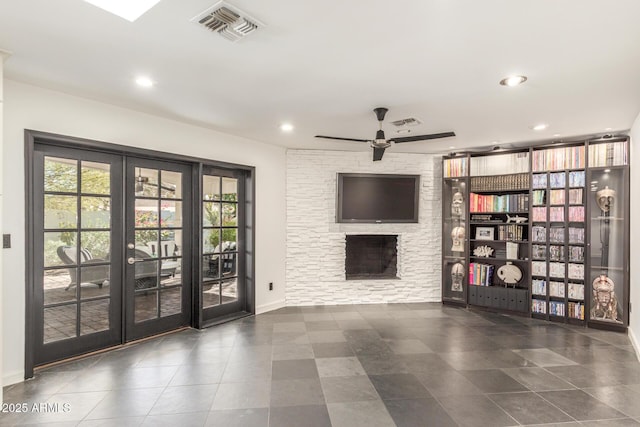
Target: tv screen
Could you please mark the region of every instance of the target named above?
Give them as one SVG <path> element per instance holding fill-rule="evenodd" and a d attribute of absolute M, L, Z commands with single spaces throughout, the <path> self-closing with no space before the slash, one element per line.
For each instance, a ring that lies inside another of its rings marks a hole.
<path fill-rule="evenodd" d="M 347 222 L 377 223 L 381 222 L 394 223 L 418 223 L 419 175 L 356 174 L 340 173 L 338 177 L 337 204 L 337 222 Z"/>

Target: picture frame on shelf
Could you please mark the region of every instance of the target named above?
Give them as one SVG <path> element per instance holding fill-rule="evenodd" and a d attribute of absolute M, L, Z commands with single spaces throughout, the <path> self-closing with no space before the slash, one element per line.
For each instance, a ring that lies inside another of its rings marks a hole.
<path fill-rule="evenodd" d="M 492 227 L 477 227 L 476 230 L 475 236 L 476 240 L 494 240 L 494 228 Z"/>

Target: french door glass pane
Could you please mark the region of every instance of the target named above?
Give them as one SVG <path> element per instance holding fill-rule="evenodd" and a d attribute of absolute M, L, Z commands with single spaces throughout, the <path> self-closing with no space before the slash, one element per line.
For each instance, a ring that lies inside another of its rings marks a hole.
<path fill-rule="evenodd" d="M 212 176 L 205 175 L 203 178 L 203 200 L 207 201 L 211 201 L 220 200 L 220 178 L 216 176 Z"/>
<path fill-rule="evenodd" d="M 85 302 L 81 303 L 80 324 L 80 334 L 83 335 L 104 331 L 110 329 L 109 311 L 110 299 L 108 298 L 98 300 Z"/>
<path fill-rule="evenodd" d="M 108 296 L 110 293 L 110 264 L 95 266 L 81 267 L 80 271 L 81 275 L 82 285 L 80 289 L 82 299 L 86 299 L 104 296 Z"/>
<path fill-rule="evenodd" d="M 235 278 L 226 279 L 222 281 L 221 286 L 222 294 L 222 303 L 226 303 L 236 301 L 238 297 L 237 286 L 238 280 L 236 276 Z"/>
<path fill-rule="evenodd" d="M 220 282 L 215 281 L 213 282 L 207 282 L 203 283 L 203 308 L 205 308 L 220 305 Z"/>
<path fill-rule="evenodd" d="M 164 200 L 161 202 L 160 223 L 162 228 L 174 227 L 178 228 L 182 226 L 182 202 L 178 201 L 170 201 Z"/>
<path fill-rule="evenodd" d="M 237 204 L 223 203 L 222 206 L 222 226 L 237 226 Z"/>
<path fill-rule="evenodd" d="M 135 228 L 158 228 L 159 226 L 158 202 L 154 199 L 135 199 Z"/>
<path fill-rule="evenodd" d="M 220 244 L 219 246 L 220 238 L 220 230 L 216 228 L 212 229 L 203 229 L 203 253 L 220 253 Z"/>
<path fill-rule="evenodd" d="M 182 199 L 182 173 L 162 170 L 161 173 L 161 197 L 165 199 Z"/>
<path fill-rule="evenodd" d="M 95 194 L 110 195 L 110 165 L 108 164 L 95 162 L 81 161 L 81 192 L 85 194 Z"/>
<path fill-rule="evenodd" d="M 161 282 L 161 286 L 164 287 L 174 286 L 182 284 L 182 274 L 181 276 L 182 267 L 181 269 L 182 258 L 177 258 L 173 260 L 162 260 Z"/>
<path fill-rule="evenodd" d="M 110 228 L 111 220 L 110 204 L 111 200 L 110 197 L 81 197 L 81 228 Z"/>
<path fill-rule="evenodd" d="M 136 168 L 135 187 L 134 186 L 135 195 L 138 197 L 158 197 L 158 170 L 141 168 Z"/>
<path fill-rule="evenodd" d="M 216 227 L 220 226 L 220 203 L 216 202 L 203 202 L 203 227 Z"/>
<path fill-rule="evenodd" d="M 222 180 L 222 201 L 232 201 L 237 202 L 237 179 L 233 178 L 223 177 Z"/>
<path fill-rule="evenodd" d="M 182 301 L 181 287 L 173 287 L 175 288 L 165 289 L 160 292 L 160 316 L 163 317 L 181 313 Z"/>
<path fill-rule="evenodd" d="M 44 308 L 44 343 L 48 343 L 65 339 L 76 337 L 77 309 L 76 304 L 67 304 L 69 305 L 55 306 L 57 307 Z"/>
<path fill-rule="evenodd" d="M 110 256 L 110 240 L 111 236 L 109 231 L 81 231 L 81 263 L 86 263 L 109 262 Z"/>
<path fill-rule="evenodd" d="M 135 233 L 135 240 L 136 258 L 156 258 L 158 255 L 159 230 L 136 230 Z"/>
<path fill-rule="evenodd" d="M 143 289 L 156 288 L 158 284 L 158 266 L 159 262 L 155 260 L 151 261 L 137 261 L 135 264 L 135 290 Z"/>
<path fill-rule="evenodd" d="M 77 170 L 78 164 L 77 160 L 51 157 L 45 157 L 44 164 L 44 192 L 68 192 L 77 193 Z"/>
<path fill-rule="evenodd" d="M 44 232 L 44 267 L 67 265 L 72 265 L 76 264 L 76 249 L 77 233 L 74 231 L 70 231 L 66 232 Z"/>
<path fill-rule="evenodd" d="M 52 270 L 45 270 L 43 279 L 44 297 L 44 304 L 47 305 L 65 302 L 75 301 L 76 297 L 75 291 L 68 288 L 72 281 L 69 273 L 69 269 L 56 269 Z"/>
<path fill-rule="evenodd" d="M 134 321 L 137 323 L 147 320 L 156 319 L 158 316 L 158 295 L 157 291 L 145 291 L 143 292 L 137 292 L 135 296 L 135 306 Z"/>
<path fill-rule="evenodd" d="M 44 196 L 44 229 L 73 229 L 77 228 L 77 198 L 75 195 L 71 196 L 63 195 L 52 195 L 48 194 Z"/>

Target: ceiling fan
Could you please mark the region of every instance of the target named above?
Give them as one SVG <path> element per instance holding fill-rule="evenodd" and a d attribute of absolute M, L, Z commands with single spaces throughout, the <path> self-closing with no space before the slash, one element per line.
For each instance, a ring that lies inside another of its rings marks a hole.
<path fill-rule="evenodd" d="M 378 161 L 382 159 L 385 149 L 389 147 L 393 143 L 400 143 L 427 140 L 450 137 L 456 136 L 454 132 L 448 132 L 414 136 L 386 139 L 384 132 L 382 129 L 382 123 L 388 110 L 387 108 L 380 107 L 373 109 L 379 123 L 379 129 L 376 133 L 376 137 L 372 140 L 336 137 L 321 135 L 316 135 L 315 138 L 321 138 L 337 140 L 361 142 L 368 142 L 373 149 L 373 161 Z"/>

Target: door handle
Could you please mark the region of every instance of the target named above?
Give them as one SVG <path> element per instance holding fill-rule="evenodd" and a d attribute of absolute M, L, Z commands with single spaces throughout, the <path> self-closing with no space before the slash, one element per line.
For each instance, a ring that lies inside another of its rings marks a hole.
<path fill-rule="evenodd" d="M 129 257 L 127 260 L 128 264 L 135 264 L 137 262 L 144 261 L 144 259 L 143 258 L 139 258 Z"/>

